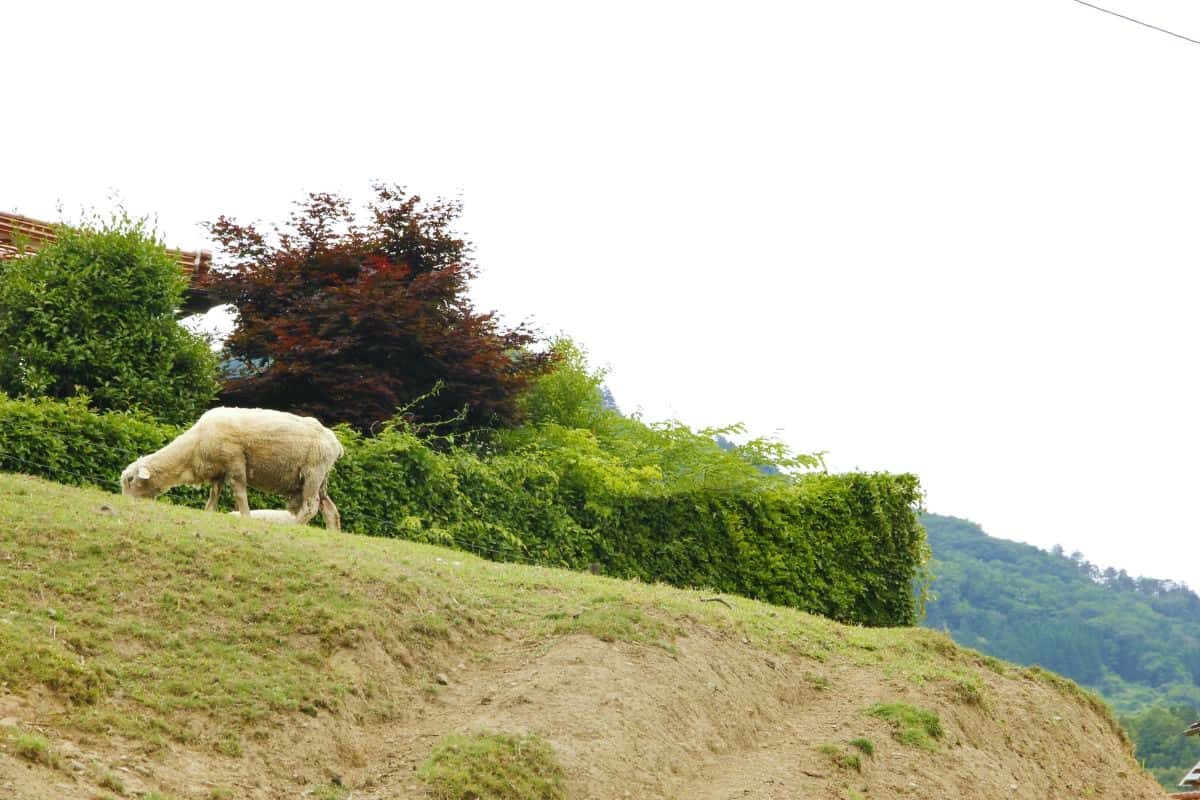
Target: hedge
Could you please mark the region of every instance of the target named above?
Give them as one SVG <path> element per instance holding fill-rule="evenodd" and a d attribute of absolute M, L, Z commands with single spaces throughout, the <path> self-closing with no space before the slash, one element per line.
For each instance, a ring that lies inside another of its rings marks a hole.
<path fill-rule="evenodd" d="M 532 452 L 482 456 L 462 448 L 437 449 L 407 431 L 391 429 L 369 439 L 339 427 L 346 454 L 336 465 L 329 487 L 347 530 L 448 545 L 496 559 L 596 571 L 613 576 L 731 593 L 794 607 L 842 621 L 874 626 L 913 625 L 919 615 L 912 587 L 927 555 L 924 531 L 915 515 L 921 492 L 915 475 L 879 473 L 813 474 L 767 489 L 734 492 L 707 490 L 669 491 L 619 482 L 586 484 L 573 471 L 581 459 L 549 459 Z M 82 402 L 8 399 L 0 395 L 0 470 L 38 475 L 58 482 L 116 490 L 121 469 L 139 455 L 156 450 L 179 433 L 179 429 L 125 414 L 92 412 Z M 166 500 L 198 507 L 204 505 L 207 490 L 181 487 L 167 493 Z M 250 500 L 253 507 L 281 507 L 281 499 L 257 494 Z"/>

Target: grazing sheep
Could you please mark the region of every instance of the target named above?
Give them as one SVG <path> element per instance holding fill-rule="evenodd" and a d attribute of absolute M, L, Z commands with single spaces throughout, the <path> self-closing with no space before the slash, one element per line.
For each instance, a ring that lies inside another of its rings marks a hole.
<path fill-rule="evenodd" d="M 137 459 L 121 475 L 122 494 L 153 499 L 176 485 L 212 483 L 206 510 L 216 511 L 222 485 L 227 481 L 233 489 L 238 511 L 244 516 L 251 516 L 247 495 L 247 486 L 288 497 L 287 509 L 299 524 L 305 524 L 320 511 L 327 528 L 340 531 L 340 515 L 327 493 L 328 475 L 335 461 L 344 453 L 336 436 L 315 419 L 268 409 L 216 408 L 204 413 L 192 427 L 157 452 Z"/>
<path fill-rule="evenodd" d="M 251 518 L 283 524 L 295 524 L 299 521 L 292 513 L 286 509 L 252 509 L 250 513 Z M 240 515 L 239 511 L 231 511 L 230 514 L 235 515 Z"/>

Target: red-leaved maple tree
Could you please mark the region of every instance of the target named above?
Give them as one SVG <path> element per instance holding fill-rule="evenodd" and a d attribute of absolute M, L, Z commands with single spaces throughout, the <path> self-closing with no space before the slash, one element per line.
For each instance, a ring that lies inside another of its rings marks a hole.
<path fill-rule="evenodd" d="M 225 383 L 220 397 L 225 404 L 276 408 L 311 414 L 329 423 L 343 421 L 368 432 L 420 397 L 434 393 L 406 412 L 418 423 L 453 420 L 456 428 L 505 426 L 516 422 L 517 399 L 532 379 L 549 369 L 551 356 L 529 350 L 538 338 L 526 325 L 504 330 L 491 313 L 476 313 L 467 296 L 467 283 L 477 273 L 469 244 L 450 228 L 461 212 L 461 203 L 443 200 L 427 203 L 397 186 L 377 185 L 364 223 L 345 199 L 332 194 L 311 194 L 271 236 L 222 216 L 208 226 L 224 253 L 211 283 L 213 294 L 237 307 L 237 324 L 227 343 L 228 354 L 239 367 Z"/>

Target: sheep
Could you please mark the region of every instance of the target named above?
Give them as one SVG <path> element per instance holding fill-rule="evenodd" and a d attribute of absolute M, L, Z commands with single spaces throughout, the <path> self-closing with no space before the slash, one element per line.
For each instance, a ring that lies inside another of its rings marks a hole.
<path fill-rule="evenodd" d="M 250 511 L 251 518 L 282 524 L 296 524 L 298 521 L 294 514 L 286 509 L 255 509 Z M 230 515 L 240 515 L 240 511 L 230 511 Z"/>
<path fill-rule="evenodd" d="M 122 494 L 151 499 L 177 485 L 212 483 L 206 510 L 216 511 L 223 483 L 228 482 L 233 490 L 238 511 L 245 517 L 251 516 L 246 487 L 288 496 L 287 509 L 301 525 L 308 522 L 320 511 L 327 528 L 340 531 L 340 516 L 327 491 L 328 475 L 335 461 L 345 453 L 335 434 L 315 419 L 274 410 L 221 407 L 206 411 L 194 425 L 166 446 L 131 463 L 121 474 Z"/>

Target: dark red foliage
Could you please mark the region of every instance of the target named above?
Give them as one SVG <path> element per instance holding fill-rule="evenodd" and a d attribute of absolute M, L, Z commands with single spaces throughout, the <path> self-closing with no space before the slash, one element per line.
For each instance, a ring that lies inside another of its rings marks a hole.
<path fill-rule="evenodd" d="M 409 411 L 416 422 L 446 421 L 466 412 L 455 428 L 503 426 L 516 422 L 516 400 L 532 379 L 549 368 L 549 355 L 529 352 L 537 337 L 525 325 L 504 331 L 491 314 L 476 313 L 466 295 L 468 280 L 475 275 L 469 244 L 450 230 L 462 207 L 454 201 L 426 203 L 396 187 L 378 186 L 366 225 L 360 223 L 346 200 L 330 194 L 311 194 L 270 240 L 251 225 L 240 225 L 222 216 L 208 227 L 226 254 L 213 279 L 213 293 L 238 307 L 238 323 L 227 344 L 229 355 L 248 365 L 248 375 L 226 380 L 221 401 L 233 405 L 268 407 L 310 413 L 327 422 L 345 421 L 365 432 L 441 383 L 441 390 Z"/>

